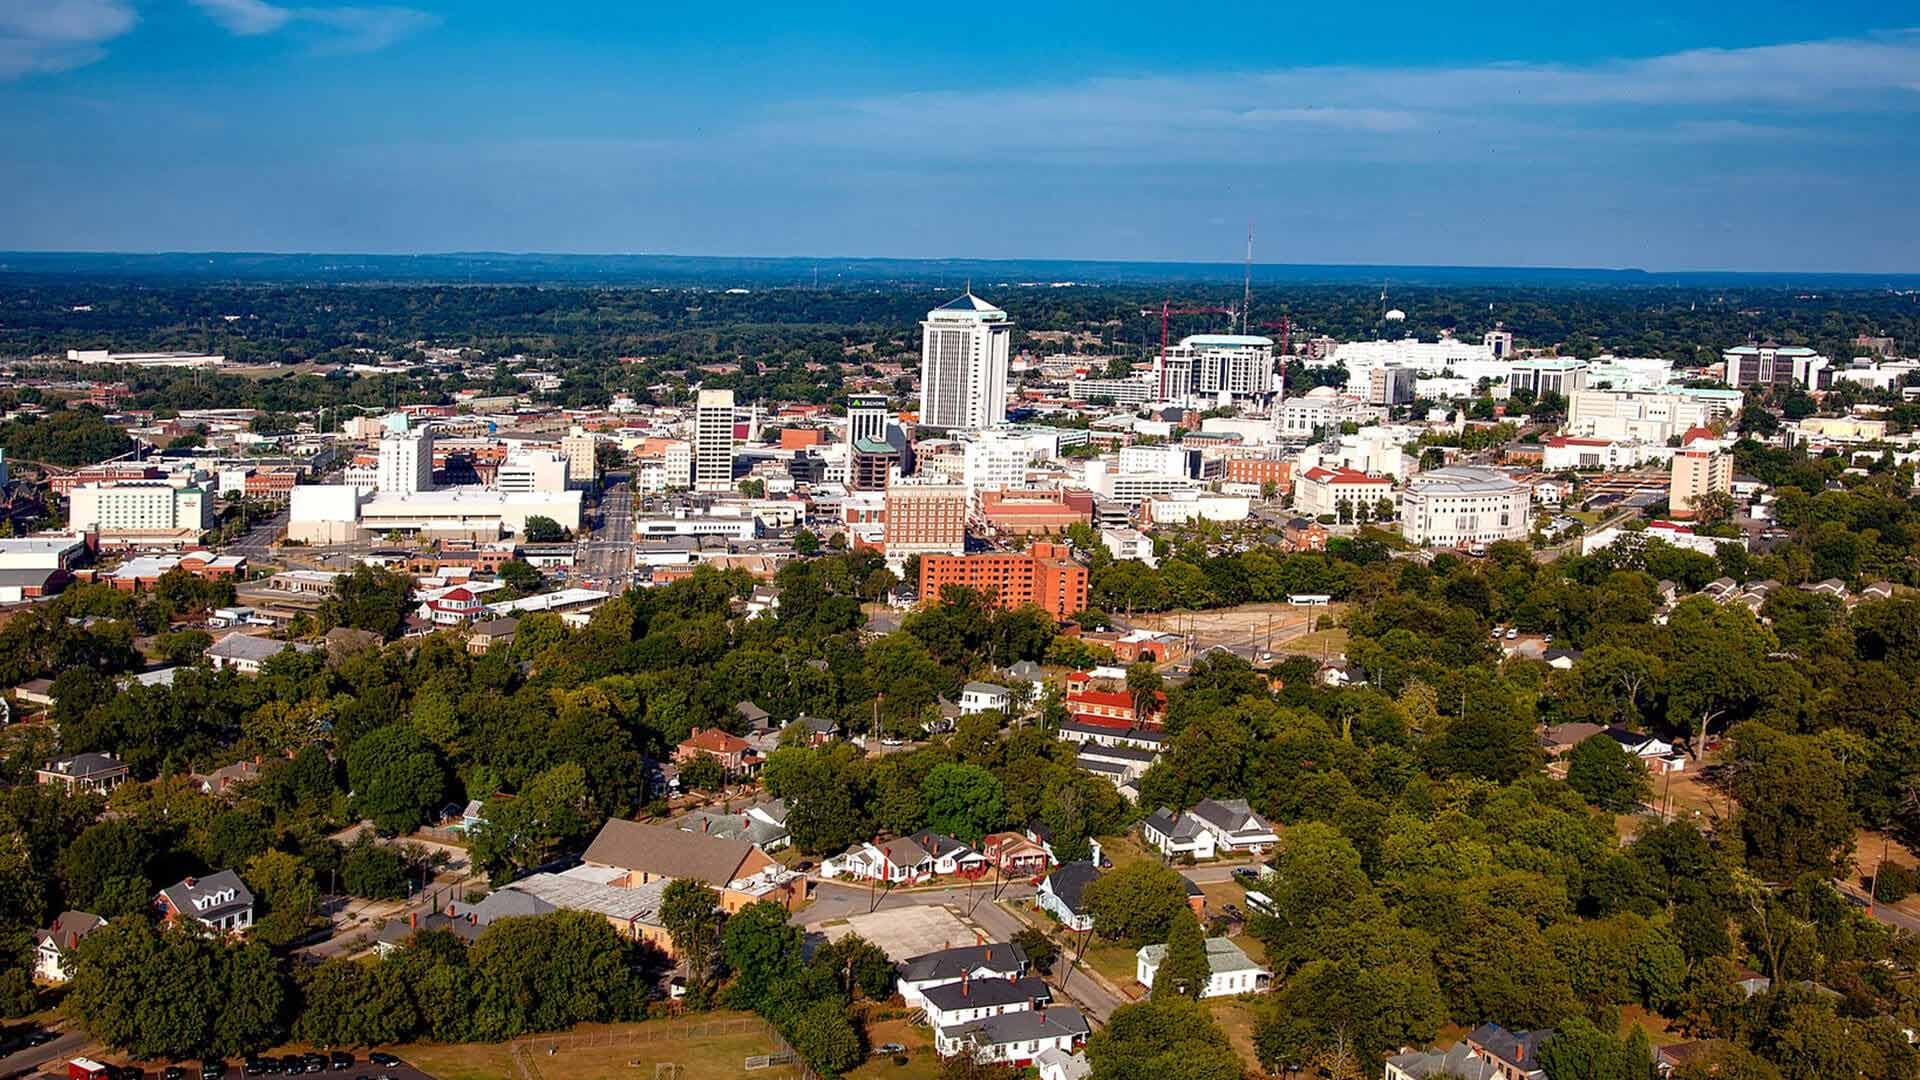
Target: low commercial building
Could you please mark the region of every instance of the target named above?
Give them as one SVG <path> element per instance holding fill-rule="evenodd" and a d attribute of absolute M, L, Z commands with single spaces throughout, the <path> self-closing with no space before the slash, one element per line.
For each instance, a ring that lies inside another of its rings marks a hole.
<path fill-rule="evenodd" d="M 1411 542 L 1423 546 L 1464 546 L 1527 538 L 1531 528 L 1531 486 L 1495 470 L 1472 466 L 1449 466 L 1419 474 L 1409 483 L 1401 499 L 1402 534 Z"/>
<path fill-rule="evenodd" d="M 1370 515 L 1375 514 L 1383 501 L 1390 506 L 1395 502 L 1395 487 L 1392 479 L 1347 469 L 1318 466 L 1296 473 L 1294 480 L 1294 510 L 1309 516 L 1338 515 L 1344 506 L 1350 516 L 1366 506 Z"/>

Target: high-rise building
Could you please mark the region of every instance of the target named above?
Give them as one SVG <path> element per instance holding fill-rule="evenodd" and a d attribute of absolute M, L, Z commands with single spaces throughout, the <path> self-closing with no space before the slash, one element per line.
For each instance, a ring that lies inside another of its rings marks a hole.
<path fill-rule="evenodd" d="M 1486 332 L 1483 337 L 1483 345 L 1491 352 L 1493 359 L 1506 359 L 1512 356 L 1514 344 L 1514 335 L 1497 324 L 1496 329 Z"/>
<path fill-rule="evenodd" d="M 847 443 L 852 444 L 865 440 L 874 443 L 885 443 L 887 439 L 888 399 L 883 394 L 854 394 L 849 397 L 847 406 L 848 414 Z"/>
<path fill-rule="evenodd" d="M 698 393 L 693 428 L 692 486 L 696 492 L 725 492 L 733 489 L 733 449 L 735 407 L 733 390 L 703 390 Z"/>
<path fill-rule="evenodd" d="M 1371 405 L 1385 407 L 1409 404 L 1414 400 L 1418 372 L 1412 368 L 1387 365 L 1374 368 L 1368 373 L 1367 403 Z"/>
<path fill-rule="evenodd" d="M 433 436 L 430 428 L 423 425 L 415 428 L 405 414 L 396 412 L 386 417 L 378 452 L 377 488 L 383 495 L 409 495 L 433 489 Z"/>
<path fill-rule="evenodd" d="M 923 334 L 920 425 L 955 430 L 979 430 L 999 425 L 1005 418 L 1010 344 L 1012 324 L 1004 311 L 968 293 L 931 311 L 921 325 Z"/>
<path fill-rule="evenodd" d="M 1797 385 L 1811 389 L 1823 389 L 1831 385 L 1831 362 L 1811 348 L 1781 345 L 1768 341 L 1757 345 L 1743 345 L 1723 351 L 1724 381 L 1727 385 L 1740 388 L 1751 386 L 1770 387 L 1784 390 Z"/>
<path fill-rule="evenodd" d="M 595 436 L 576 424 L 561 441 L 561 452 L 566 460 L 568 482 L 583 486 L 590 486 L 597 477 L 597 444 Z"/>
<path fill-rule="evenodd" d="M 1733 457 L 1709 446 L 1693 446 L 1676 452 L 1673 457 L 1670 486 L 1669 515 L 1677 519 L 1692 518 L 1697 512 L 1700 499 L 1712 493 L 1730 494 L 1732 489 Z"/>
<path fill-rule="evenodd" d="M 138 536 L 148 536 L 159 539 L 175 533 L 196 540 L 201 532 L 212 527 L 214 499 L 206 490 L 196 485 L 176 485 L 163 480 L 87 484 L 74 488 L 69 495 L 69 527 L 75 532 L 99 534 L 103 542 Z"/>
<path fill-rule="evenodd" d="M 966 487 L 953 484 L 903 484 L 893 484 L 886 490 L 884 540 L 886 553 L 889 559 L 937 553 L 962 554 L 965 548 L 968 501 Z"/>
<path fill-rule="evenodd" d="M 1158 400 L 1173 402 L 1193 397 L 1234 399 L 1267 395 L 1273 391 L 1274 356 L 1272 340 L 1263 336 L 1206 334 L 1186 337 L 1155 360 Z"/>

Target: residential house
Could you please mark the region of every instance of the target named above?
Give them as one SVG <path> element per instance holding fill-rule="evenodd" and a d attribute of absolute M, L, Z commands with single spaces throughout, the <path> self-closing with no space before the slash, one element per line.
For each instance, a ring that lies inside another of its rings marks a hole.
<path fill-rule="evenodd" d="M 898 989 L 908 1007 L 925 1009 L 924 992 L 931 988 L 959 982 L 963 979 L 984 980 L 1009 980 L 1025 977 L 1029 969 L 1029 960 L 1023 949 L 1017 944 L 983 942 L 971 946 L 953 947 L 911 957 L 901 963 Z"/>
<path fill-rule="evenodd" d="M 497 649 L 503 650 L 510 649 L 517 633 L 518 619 L 510 616 L 481 620 L 473 623 L 468 632 L 466 646 L 468 653 L 476 656 L 485 655 Z"/>
<path fill-rule="evenodd" d="M 987 858 L 957 838 L 924 829 L 909 835 L 909 839 L 931 855 L 932 873 L 938 876 L 957 875 L 976 876 L 990 868 Z"/>
<path fill-rule="evenodd" d="M 240 785 L 258 780 L 261 770 L 261 758 L 255 757 L 230 764 L 216 769 L 206 774 L 193 774 L 188 779 L 198 785 L 204 795 L 224 795 Z"/>
<path fill-rule="evenodd" d="M 786 869 L 746 839 L 726 839 L 682 830 L 666 825 L 647 824 L 623 819 L 609 819 L 582 855 L 585 865 L 617 869 L 624 873 L 608 878 L 608 884 L 630 888 L 657 880 L 695 880 L 717 890 L 723 910 L 730 913 L 760 900 L 773 900 L 792 910 L 809 900 L 807 876 Z"/>
<path fill-rule="evenodd" d="M 48 762 L 43 768 L 36 770 L 36 781 L 41 784 L 56 784 L 64 787 L 68 794 L 106 794 L 128 779 L 128 767 L 111 753 L 79 753 L 70 758 Z"/>
<path fill-rule="evenodd" d="M 1225 852 L 1244 852 L 1260 855 L 1278 842 L 1278 837 L 1268 823 L 1252 810 L 1245 800 L 1227 800 L 1203 799 L 1190 810 L 1188 816 L 1198 819 L 1201 826 L 1214 834 L 1216 849 Z"/>
<path fill-rule="evenodd" d="M 967 1052 L 977 1061 L 1025 1066 L 1033 1063 L 1038 1055 L 1049 1052 L 1069 1053 L 1084 1044 L 1090 1029 L 1084 1016 L 1075 1007 L 1042 1007 L 1002 1013 L 936 1032 L 936 1051 L 945 1056 Z"/>
<path fill-rule="evenodd" d="M 1025 877 L 1045 871 L 1051 860 L 1044 846 L 1018 832 L 1009 831 L 991 834 L 983 838 L 979 851 L 993 867 L 997 867 L 1003 874 L 1013 877 Z"/>
<path fill-rule="evenodd" d="M 890 883 L 904 883 L 931 876 L 933 859 L 930 853 L 908 837 L 881 842 L 864 842 L 854 845 L 840 855 L 822 860 L 820 875 L 827 880 L 842 877 Z"/>
<path fill-rule="evenodd" d="M 750 700 L 742 700 L 735 705 L 735 712 L 740 715 L 749 732 L 764 733 L 772 729 L 770 714 Z"/>
<path fill-rule="evenodd" d="M 1662 1078 L 1670 1077 L 1676 1070 L 1687 1064 L 1698 1061 L 1709 1061 L 1718 1053 L 1727 1048 L 1728 1044 L 1722 1040 L 1701 1040 L 1677 1043 L 1655 1048 L 1655 1058 L 1654 1065 L 1657 1075 Z"/>
<path fill-rule="evenodd" d="M 1263 992 L 1270 988 L 1273 973 L 1258 965 L 1227 937 L 1207 938 L 1205 945 L 1210 977 L 1200 996 L 1204 998 Z M 1150 988 L 1167 951 L 1166 944 L 1150 944 L 1140 948 L 1136 955 L 1136 978 L 1143 985 Z"/>
<path fill-rule="evenodd" d="M 245 633 L 234 633 L 222 638 L 209 647 L 206 654 L 215 670 L 232 669 L 244 675 L 257 675 L 267 660 L 286 651 L 313 652 L 317 647 L 311 644 L 282 641 Z"/>
<path fill-rule="evenodd" d="M 922 991 L 924 1015 L 933 1032 L 936 1052 L 944 1057 L 964 1053 L 990 1060 L 1007 1060 L 1005 1040 L 997 1037 L 981 1040 L 973 1037 L 979 1030 L 973 1026 L 983 1021 L 1045 1008 L 1052 1000 L 1051 989 L 1043 979 L 1032 977 L 974 979 L 964 975 L 960 981 L 927 988 Z M 1028 1059 L 1038 1049 L 1028 1049 Z"/>
<path fill-rule="evenodd" d="M 1445 1050 L 1411 1050 L 1388 1058 L 1384 1065 L 1384 1080 L 1502 1080 L 1504 1075 L 1496 1063 L 1477 1051 L 1464 1040 Z"/>
<path fill-rule="evenodd" d="M 694 727 L 688 738 L 679 743 L 674 752 L 673 759 L 676 763 L 684 764 L 702 756 L 714 758 L 729 775 L 741 774 L 758 762 L 753 754 L 751 745 L 745 740 L 719 729 Z"/>
<path fill-rule="evenodd" d="M 1078 724 L 1124 730 L 1154 723 L 1164 706 L 1164 694 L 1158 694 L 1155 704 L 1151 704 L 1144 716 L 1137 710 L 1134 696 L 1129 691 L 1098 689 L 1084 682 L 1079 689 L 1073 689 L 1075 677 L 1070 676 L 1064 705 L 1071 721 Z"/>
<path fill-rule="evenodd" d="M 1679 771 L 1684 768 L 1685 758 L 1675 753 L 1674 745 L 1663 740 L 1615 725 L 1606 728 L 1600 733 L 1617 742 L 1627 753 L 1637 758 L 1651 770 L 1655 772 Z"/>
<path fill-rule="evenodd" d="M 991 712 L 1006 712 L 1010 705 L 1010 694 L 1007 688 L 983 681 L 969 681 L 963 687 L 958 704 L 962 716 Z"/>
<path fill-rule="evenodd" d="M 424 913 L 410 911 L 404 920 L 395 917 L 379 930 L 374 942 L 374 950 L 385 956 L 403 946 L 419 932 L 445 930 L 470 945 L 496 919 L 512 916 L 535 916 L 547 914 L 559 909 L 555 905 L 510 886 L 491 893 L 476 903 L 450 901 L 441 907 Z"/>
<path fill-rule="evenodd" d="M 1212 858 L 1216 853 L 1216 834 L 1191 813 L 1181 814 L 1162 806 L 1143 821 L 1141 826 L 1143 839 L 1147 844 L 1170 858 L 1189 856 L 1196 859 Z"/>
<path fill-rule="evenodd" d="M 1126 747 L 1158 753 L 1169 740 L 1164 732 L 1156 728 L 1117 728 L 1094 724 L 1079 723 L 1069 720 L 1060 725 L 1058 737 L 1062 740 L 1080 744 L 1083 754 L 1089 746 L 1110 747 Z"/>
<path fill-rule="evenodd" d="M 827 718 L 816 717 L 803 713 L 796 721 L 805 735 L 805 743 L 810 747 L 818 747 L 827 745 L 841 738 L 842 729 L 837 722 Z"/>
<path fill-rule="evenodd" d="M 1093 919 L 1084 899 L 1085 887 L 1100 875 L 1097 865 L 1090 861 L 1078 861 L 1064 864 L 1056 869 L 1043 880 L 1036 891 L 1036 903 L 1043 910 L 1052 914 L 1068 929 L 1084 933 L 1092 928 Z"/>
<path fill-rule="evenodd" d="M 768 800 L 736 811 L 720 810 L 696 810 L 679 819 L 677 824 L 680 829 L 725 839 L 745 839 L 764 852 L 771 852 L 790 846 L 791 838 L 787 825 L 788 809 L 782 800 Z"/>
<path fill-rule="evenodd" d="M 1586 722 L 1572 722 L 1544 727 L 1539 737 L 1539 744 L 1551 760 L 1565 756 L 1581 743 L 1595 735 L 1601 734 L 1606 728 L 1602 725 Z"/>
<path fill-rule="evenodd" d="M 59 984 L 68 981 L 72 974 L 68 966 L 74 949 L 83 938 L 107 923 L 101 917 L 89 913 L 74 911 L 63 911 L 46 930 L 35 930 L 35 978 L 47 983 Z"/>
<path fill-rule="evenodd" d="M 1024 832 L 1027 838 L 1043 847 L 1050 863 L 1058 866 L 1062 861 L 1052 842 L 1051 829 L 1042 822 L 1035 820 L 1029 822 Z M 1099 839 L 1089 837 L 1086 841 L 1089 851 L 1089 857 L 1098 864 L 1104 860 Z"/>
<path fill-rule="evenodd" d="M 45 709 L 51 709 L 54 703 L 52 692 L 53 679 L 40 677 L 25 681 L 13 689 L 14 700 L 23 705 L 33 705 Z"/>
<path fill-rule="evenodd" d="M 1503 1080 L 1546 1080 L 1546 1072 L 1539 1065 L 1539 1049 L 1556 1035 L 1552 1028 L 1529 1031 L 1510 1031 L 1495 1023 L 1483 1023 L 1466 1034 L 1465 1041 L 1472 1049 L 1490 1061 Z"/>
<path fill-rule="evenodd" d="M 415 612 L 418 617 L 438 627 L 465 625 L 480 617 L 486 610 L 485 602 L 468 586 L 457 585 L 429 596 Z"/>
<path fill-rule="evenodd" d="M 154 899 L 154 906 L 161 914 L 162 921 L 169 922 L 179 919 L 192 919 L 212 929 L 233 934 L 241 933 L 252 926 L 254 917 L 254 896 L 233 870 L 221 870 L 202 878 L 189 877 L 160 891 Z"/>
<path fill-rule="evenodd" d="M 1084 1054 L 1072 1052 L 1055 1047 L 1040 1051 L 1031 1061 L 1038 1074 L 1038 1080 L 1088 1080 L 1091 1074 L 1091 1066 Z"/>

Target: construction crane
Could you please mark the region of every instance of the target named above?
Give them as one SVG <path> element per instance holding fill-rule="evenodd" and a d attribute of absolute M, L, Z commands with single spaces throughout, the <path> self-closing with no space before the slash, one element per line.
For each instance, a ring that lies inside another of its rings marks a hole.
<path fill-rule="evenodd" d="M 1159 400 L 1166 401 L 1166 355 L 1169 344 L 1169 324 L 1171 316 L 1199 314 L 1226 314 L 1230 319 L 1239 314 L 1235 308 L 1223 306 L 1185 306 L 1175 307 L 1170 300 L 1163 302 L 1159 309 L 1149 308 L 1141 309 L 1141 316 L 1150 318 L 1157 314 L 1160 318 L 1162 333 L 1158 365 L 1159 379 Z"/>
<path fill-rule="evenodd" d="M 1258 325 L 1262 329 L 1279 329 L 1280 339 L 1278 345 L 1280 389 L 1276 399 L 1284 399 L 1286 392 L 1286 371 L 1287 361 L 1290 354 L 1290 334 L 1291 328 L 1290 319 L 1284 315 L 1279 321 L 1264 321 Z"/>

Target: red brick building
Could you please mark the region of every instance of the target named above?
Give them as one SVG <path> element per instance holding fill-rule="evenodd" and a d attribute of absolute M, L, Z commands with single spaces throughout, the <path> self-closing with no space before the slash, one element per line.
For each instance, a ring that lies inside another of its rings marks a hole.
<path fill-rule="evenodd" d="M 923 601 L 936 600 L 947 586 L 965 586 L 988 596 L 998 607 L 1009 610 L 1028 604 L 1036 605 L 1061 621 L 1086 608 L 1088 593 L 1088 569 L 1071 559 L 1070 550 L 1061 544 L 1035 543 L 1026 552 L 997 552 L 965 556 L 924 555 L 920 562 L 919 591 Z M 888 525 L 891 530 L 893 523 L 890 511 Z"/>
<path fill-rule="evenodd" d="M 1093 510 L 1093 495 L 1089 492 L 1058 489 L 983 490 L 979 495 L 981 516 L 994 531 L 1005 535 L 1060 534 L 1071 524 L 1090 522 Z"/>
<path fill-rule="evenodd" d="M 1273 483 L 1280 492 L 1290 490 L 1292 477 L 1292 462 L 1268 458 L 1231 458 L 1226 461 L 1225 480 L 1234 483 L 1259 484 Z"/>
<path fill-rule="evenodd" d="M 730 774 L 739 772 L 749 764 L 752 746 L 743 739 L 719 729 L 694 728 L 687 739 L 678 744 L 673 755 L 674 762 L 683 764 L 702 756 L 712 757 Z"/>

